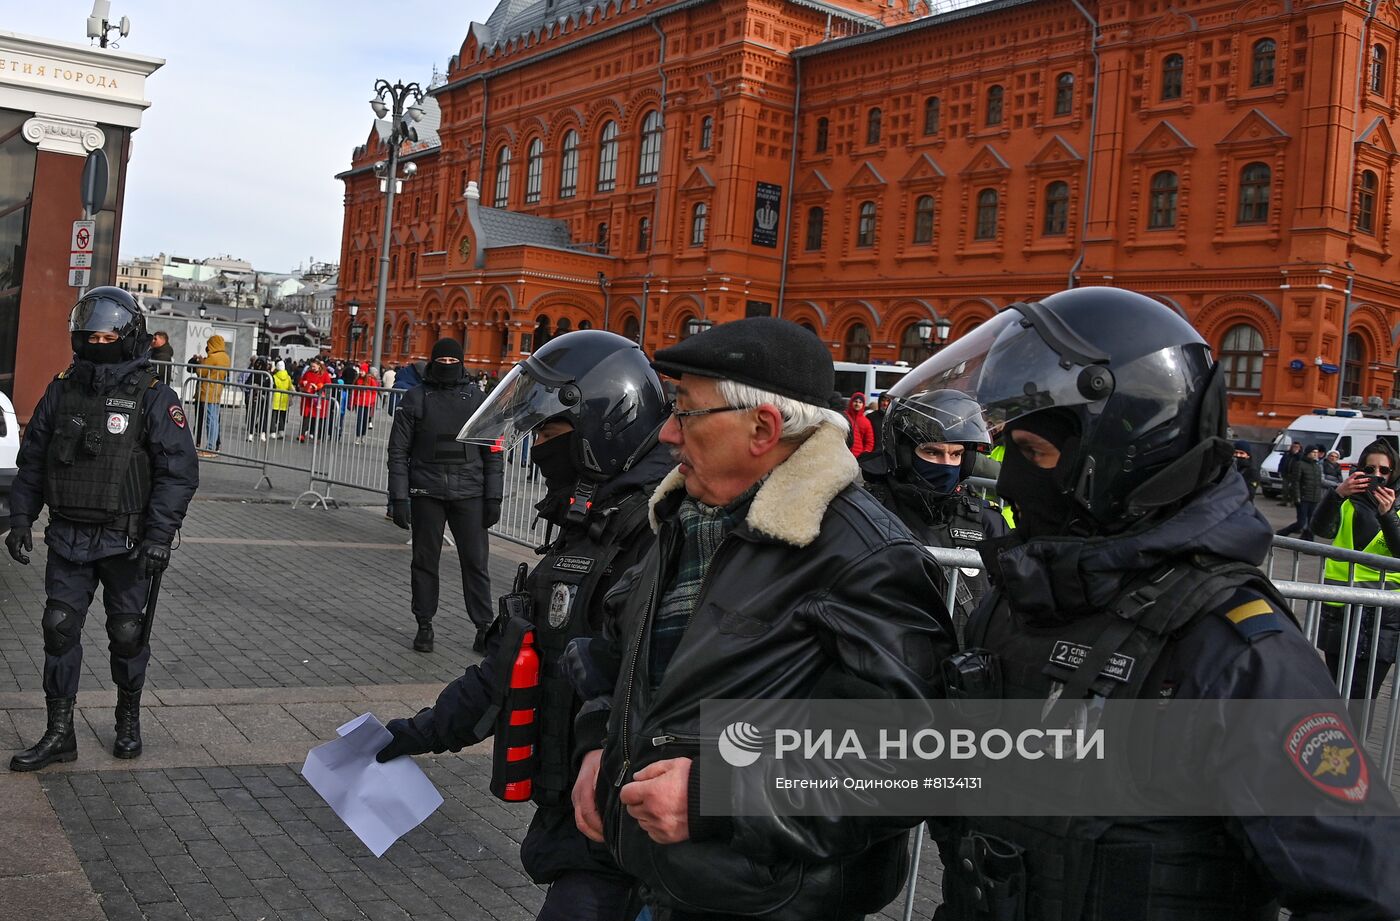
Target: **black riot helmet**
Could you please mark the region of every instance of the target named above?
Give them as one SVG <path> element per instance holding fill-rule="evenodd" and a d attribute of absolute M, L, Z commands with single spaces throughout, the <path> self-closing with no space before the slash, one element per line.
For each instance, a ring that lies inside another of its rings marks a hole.
<path fill-rule="evenodd" d="M 149 349 L 151 340 L 147 333 L 144 316 L 140 306 L 128 291 L 113 286 L 100 286 L 87 291 L 73 307 L 70 317 L 70 331 L 73 349 L 76 354 L 82 354 L 89 335 L 95 332 L 111 332 L 118 335 L 123 359 L 132 359 Z"/>
<path fill-rule="evenodd" d="M 1033 413 L 1074 434 L 1066 440 L 1054 479 L 1073 509 L 1066 534 L 1100 534 L 1124 531 L 1156 510 L 1171 507 L 1217 478 L 1229 464 L 1232 448 L 1225 439 L 1226 397 L 1219 369 L 1202 337 L 1177 313 L 1144 295 L 1111 287 L 1087 287 L 1057 293 L 1037 302 L 1015 303 L 908 374 L 899 386 L 909 395 L 943 389 L 958 389 L 982 405 L 987 426 L 1031 427 Z"/>
<path fill-rule="evenodd" d="M 892 401 L 884 417 L 881 443 L 890 469 L 898 475 L 906 475 L 912 469 L 914 452 L 920 445 L 932 443 L 955 443 L 965 447 L 960 479 L 971 475 L 977 454 L 989 452 L 992 441 L 984 421 L 980 405 L 972 398 L 958 391 L 946 389 L 918 392 L 907 395 L 903 392 L 906 381 L 915 375 L 909 374 L 884 395 L 890 397 Z"/>
<path fill-rule="evenodd" d="M 467 422 L 457 440 L 507 449 L 550 419 L 567 419 L 574 428 L 569 437 L 575 470 L 583 483 L 600 484 L 622 473 L 654 443 L 654 436 L 668 416 L 667 401 L 659 378 L 636 343 L 621 336 L 600 330 L 579 330 L 554 337 L 509 372 Z"/>

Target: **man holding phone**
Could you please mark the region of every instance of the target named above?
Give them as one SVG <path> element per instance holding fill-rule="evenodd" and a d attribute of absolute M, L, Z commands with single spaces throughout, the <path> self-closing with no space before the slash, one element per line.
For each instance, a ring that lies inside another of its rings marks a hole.
<path fill-rule="evenodd" d="M 1385 440 L 1378 440 L 1364 449 L 1359 466 L 1339 485 L 1326 493 L 1312 518 L 1311 527 L 1318 536 L 1332 538 L 1335 547 L 1394 557 L 1394 548 L 1400 548 L 1400 521 L 1396 508 L 1397 463 L 1395 450 Z M 1376 608 L 1363 608 L 1357 660 L 1348 697 L 1356 701 L 1375 696 L 1396 659 L 1397 640 L 1400 636 L 1400 609 L 1388 609 L 1382 613 L 1379 640 L 1373 655 L 1372 640 Z M 1341 652 L 1345 644 L 1345 606 L 1324 603 L 1318 641 L 1334 678 L 1340 674 Z M 1384 572 L 1357 564 L 1354 569 L 1355 585 L 1368 588 L 1400 589 L 1400 560 L 1393 571 Z M 1352 568 L 1348 563 L 1328 560 L 1324 574 L 1326 583 L 1346 585 L 1352 581 Z M 1374 658 L 1376 670 L 1368 688 L 1367 678 Z M 1353 717 L 1359 720 L 1362 707 L 1353 704 Z"/>

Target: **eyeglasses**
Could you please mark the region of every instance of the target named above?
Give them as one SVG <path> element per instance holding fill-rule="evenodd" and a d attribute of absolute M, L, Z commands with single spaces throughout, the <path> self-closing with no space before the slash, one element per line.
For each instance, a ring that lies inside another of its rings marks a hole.
<path fill-rule="evenodd" d="M 1369 474 L 1380 474 L 1387 475 L 1391 473 L 1392 467 L 1381 465 L 1366 465 L 1361 468 L 1361 470 Z"/>
<path fill-rule="evenodd" d="M 678 410 L 674 401 L 668 403 L 669 414 L 675 417 L 678 425 L 683 429 L 686 418 L 699 417 L 721 412 L 744 411 L 752 407 L 734 406 L 727 405 L 693 410 Z"/>

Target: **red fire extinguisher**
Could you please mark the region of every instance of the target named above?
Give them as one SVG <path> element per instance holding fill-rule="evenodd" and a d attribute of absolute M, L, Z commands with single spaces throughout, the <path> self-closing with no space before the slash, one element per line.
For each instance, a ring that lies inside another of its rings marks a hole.
<path fill-rule="evenodd" d="M 535 636 L 533 630 L 525 632 L 511 672 L 510 687 L 512 691 L 528 690 L 538 687 L 540 671 L 540 657 L 535 648 Z M 523 761 L 534 756 L 537 730 L 533 725 L 537 718 L 536 708 L 534 706 L 510 710 L 508 722 L 511 727 L 532 726 L 531 730 L 524 733 L 530 740 L 529 744 L 507 748 L 506 759 L 508 763 Z M 527 802 L 532 797 L 532 778 L 505 783 L 503 799 L 509 802 Z"/>

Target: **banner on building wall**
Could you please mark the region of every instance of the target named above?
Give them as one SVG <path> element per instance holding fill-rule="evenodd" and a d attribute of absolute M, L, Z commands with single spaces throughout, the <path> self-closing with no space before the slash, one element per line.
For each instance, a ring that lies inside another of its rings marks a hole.
<path fill-rule="evenodd" d="M 751 240 L 753 245 L 776 248 L 778 244 L 778 227 L 780 219 L 780 207 L 782 195 L 782 187 L 772 183 L 756 182 L 753 229 Z"/>

